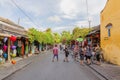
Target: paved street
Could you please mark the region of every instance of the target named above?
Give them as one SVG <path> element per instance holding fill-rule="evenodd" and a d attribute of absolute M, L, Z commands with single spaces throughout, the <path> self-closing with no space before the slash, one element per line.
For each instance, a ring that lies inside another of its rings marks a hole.
<path fill-rule="evenodd" d="M 3 80 L 101 80 L 95 76 L 91 71 L 84 66 L 79 65 L 77 62 L 75 62 L 70 58 L 69 57 L 70 61 L 71 62 L 65 63 L 67 62 L 63 62 L 64 54 L 60 54 L 59 57 L 59 61 L 57 62 L 58 61 L 53 62 L 51 61 L 52 57 L 52 55 L 49 51 L 49 53 L 40 55 L 33 60 L 33 62 L 26 67 L 18 71 L 6 78 Z"/>

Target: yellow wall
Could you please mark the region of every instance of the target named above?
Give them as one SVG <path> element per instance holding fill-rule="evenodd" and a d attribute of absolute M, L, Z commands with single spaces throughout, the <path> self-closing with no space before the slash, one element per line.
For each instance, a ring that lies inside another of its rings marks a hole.
<path fill-rule="evenodd" d="M 109 0 L 106 5 L 104 9 L 101 13 L 101 46 L 104 51 L 104 56 L 106 60 L 112 63 L 120 65 L 120 0 Z M 112 23 L 111 33 L 111 37 L 108 37 L 108 35 L 107 29 L 105 27 L 110 23 Z M 107 39 L 104 38 L 107 37 L 109 38 L 108 39 L 106 38 Z"/>

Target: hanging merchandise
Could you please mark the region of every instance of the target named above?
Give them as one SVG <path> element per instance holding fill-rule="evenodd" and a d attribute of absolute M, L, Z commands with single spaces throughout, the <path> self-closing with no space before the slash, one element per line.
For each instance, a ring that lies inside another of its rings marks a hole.
<path fill-rule="evenodd" d="M 7 46 L 5 44 L 3 47 L 4 52 L 8 51 L 7 50 Z"/>
<path fill-rule="evenodd" d="M 26 45 L 25 50 L 25 54 L 28 54 L 29 50 L 28 52 L 28 45 Z"/>
<path fill-rule="evenodd" d="M 11 36 L 10 39 L 11 41 L 15 42 L 16 40 L 16 36 Z"/>
<path fill-rule="evenodd" d="M 19 39 L 18 41 L 18 47 L 21 47 L 22 45 L 22 43 Z"/>
<path fill-rule="evenodd" d="M 4 42 L 5 44 L 8 39 L 6 36 L 4 39 Z"/>
<path fill-rule="evenodd" d="M 0 62 L 1 64 L 3 60 L 0 56 Z"/>
<path fill-rule="evenodd" d="M 0 56 L 2 56 L 3 52 L 2 48 L 1 50 L 0 48 Z"/>
<path fill-rule="evenodd" d="M 11 48 L 12 50 L 16 49 L 16 46 L 12 45 Z"/>
<path fill-rule="evenodd" d="M 4 53 L 3 56 L 6 60 L 8 56 L 8 54 L 6 53 Z"/>
<path fill-rule="evenodd" d="M 12 64 L 16 64 L 16 60 L 12 60 L 11 62 Z"/>
<path fill-rule="evenodd" d="M 22 44 L 21 51 L 21 55 L 24 56 L 24 44 Z"/>

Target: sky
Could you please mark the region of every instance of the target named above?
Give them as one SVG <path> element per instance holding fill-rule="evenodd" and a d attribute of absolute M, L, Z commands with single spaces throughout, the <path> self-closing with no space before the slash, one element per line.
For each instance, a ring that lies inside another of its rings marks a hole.
<path fill-rule="evenodd" d="M 100 13 L 103 9 L 105 5 L 107 0 L 87 0 L 88 2 L 88 14 L 87 16 L 87 11 L 86 0 L 0 0 L 0 16 L 8 19 L 11 20 L 17 24 L 19 19 L 20 19 L 19 25 L 23 26 L 26 29 L 33 27 L 39 30 L 43 31 L 47 29 L 47 28 L 51 28 L 53 32 L 59 32 L 59 33 L 63 31 L 64 30 L 71 31 L 73 30 L 75 26 L 84 27 L 88 27 L 88 18 L 91 22 L 91 26 L 95 26 L 100 24 Z M 16 7 L 14 3 L 15 3 L 20 7 L 18 8 Z M 21 8 L 22 10 L 22 11 L 20 10 Z"/>

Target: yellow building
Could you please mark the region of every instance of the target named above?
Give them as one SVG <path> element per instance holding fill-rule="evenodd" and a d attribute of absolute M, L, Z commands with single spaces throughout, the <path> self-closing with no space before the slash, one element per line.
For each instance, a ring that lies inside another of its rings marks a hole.
<path fill-rule="evenodd" d="M 108 0 L 105 7 L 101 13 L 101 46 L 104 52 L 104 56 L 105 60 L 106 60 L 114 64 L 120 65 L 120 0 Z"/>

